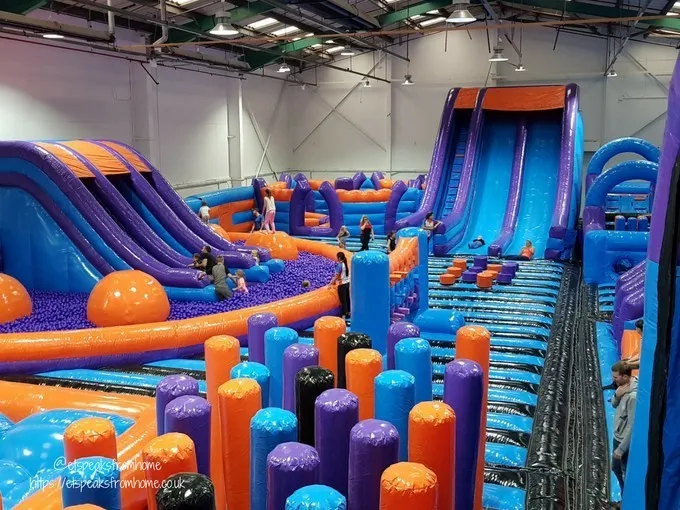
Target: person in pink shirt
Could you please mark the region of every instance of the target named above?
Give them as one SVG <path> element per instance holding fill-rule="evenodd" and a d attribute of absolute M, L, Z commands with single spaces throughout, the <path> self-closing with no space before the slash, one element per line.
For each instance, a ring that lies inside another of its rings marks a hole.
<path fill-rule="evenodd" d="M 246 294 L 248 293 L 248 289 L 246 283 L 245 275 L 244 271 L 240 269 L 236 271 L 235 281 L 236 285 L 235 292 L 240 292 Z"/>

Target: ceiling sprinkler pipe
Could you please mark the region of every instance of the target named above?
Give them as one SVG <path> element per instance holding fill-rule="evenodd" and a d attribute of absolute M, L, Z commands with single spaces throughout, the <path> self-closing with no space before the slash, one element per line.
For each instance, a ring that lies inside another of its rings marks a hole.
<path fill-rule="evenodd" d="M 115 15 L 113 11 L 109 9 L 107 12 L 108 29 L 108 33 L 112 36 L 114 35 L 115 31 Z M 107 6 L 110 8 L 112 5 L 112 0 L 107 0 Z"/>

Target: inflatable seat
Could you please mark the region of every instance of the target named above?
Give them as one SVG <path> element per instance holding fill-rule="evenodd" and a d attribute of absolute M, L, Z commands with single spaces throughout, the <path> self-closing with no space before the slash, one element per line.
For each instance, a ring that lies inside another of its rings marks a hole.
<path fill-rule="evenodd" d="M 465 259 L 454 259 L 453 262 L 453 267 L 457 267 L 464 271 L 467 269 L 467 260 Z"/>
<path fill-rule="evenodd" d="M 454 284 L 457 278 L 453 275 L 448 273 L 445 273 L 440 275 L 439 280 L 442 285 L 450 285 Z"/>
<path fill-rule="evenodd" d="M 477 279 L 477 272 L 476 272 L 468 270 L 462 273 L 462 281 L 465 283 L 475 283 Z"/>
<path fill-rule="evenodd" d="M 512 283 L 512 275 L 509 273 L 500 272 L 497 277 L 496 280 L 498 284 L 508 285 Z"/>
<path fill-rule="evenodd" d="M 488 289 L 492 287 L 493 281 L 493 277 L 491 272 L 487 271 L 484 271 L 478 274 L 477 273 L 477 278 L 476 282 L 478 287 L 484 289 Z"/>
<path fill-rule="evenodd" d="M 456 278 L 460 278 L 463 272 L 462 268 L 456 267 L 448 267 L 446 271 L 449 274 L 453 274 Z"/>

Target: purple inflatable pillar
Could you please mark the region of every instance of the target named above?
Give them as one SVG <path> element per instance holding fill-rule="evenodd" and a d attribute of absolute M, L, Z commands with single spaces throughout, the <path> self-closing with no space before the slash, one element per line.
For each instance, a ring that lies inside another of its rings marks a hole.
<path fill-rule="evenodd" d="M 278 319 L 273 313 L 258 313 L 249 317 L 247 322 L 248 328 L 248 360 L 266 365 L 265 360 L 264 337 L 266 331 L 274 327 L 278 326 Z"/>
<path fill-rule="evenodd" d="M 478 457 L 486 452 L 479 452 L 479 440 L 484 379 L 484 374 L 480 364 L 470 360 L 455 360 L 447 364 L 445 368 L 444 393 L 443 401 L 452 407 L 456 416 L 455 489 L 455 509 L 470 509 L 474 508 L 475 492 L 475 483 Z"/>
<path fill-rule="evenodd" d="M 488 260 L 487 256 L 475 256 L 473 260 L 474 260 L 473 267 L 478 267 L 484 270 L 488 269 L 487 268 Z"/>
<path fill-rule="evenodd" d="M 353 428 L 358 422 L 358 396 L 344 389 L 330 389 L 325 391 L 316 399 L 315 408 L 315 444 L 321 460 L 320 477 L 320 483 L 331 487 L 347 498 L 348 492 L 348 474 L 349 464 L 350 434 Z"/>
<path fill-rule="evenodd" d="M 319 365 L 319 353 L 318 349 L 311 345 L 301 344 L 297 343 L 287 347 L 284 352 L 283 365 L 283 408 L 292 412 L 296 412 L 295 386 L 297 374 L 302 368 Z"/>
<path fill-rule="evenodd" d="M 175 399 L 166 406 L 164 429 L 165 433 L 177 432 L 185 434 L 191 438 L 194 443 L 197 462 L 198 472 L 203 475 L 210 476 L 210 445 L 211 405 L 203 398 L 197 396 L 185 395 Z"/>
<path fill-rule="evenodd" d="M 396 428 L 390 423 L 380 420 L 371 419 L 360 422 L 352 429 L 350 439 L 349 464 L 348 505 L 351 510 L 375 510 L 379 509 L 380 491 L 380 482 L 383 471 L 398 461 L 399 451 L 399 435 Z"/>
<path fill-rule="evenodd" d="M 311 446 L 295 442 L 288 442 L 276 446 L 267 457 L 267 483 L 268 487 L 267 500 L 267 510 L 281 510 L 285 508 L 287 498 L 300 488 L 318 483 L 320 460 L 317 451 Z"/>
<path fill-rule="evenodd" d="M 165 431 L 164 427 L 165 419 L 165 410 L 168 403 L 181 396 L 188 395 L 198 396 L 199 392 L 199 386 L 197 380 L 187 375 L 178 374 L 165 377 L 157 384 L 156 391 L 156 411 L 157 435 L 162 435 Z"/>
<path fill-rule="evenodd" d="M 412 323 L 406 322 L 398 322 L 392 325 L 391 325 L 388 331 L 387 342 L 387 370 L 395 370 L 395 359 L 394 348 L 399 341 L 405 338 L 415 338 L 420 337 L 420 329 Z"/>

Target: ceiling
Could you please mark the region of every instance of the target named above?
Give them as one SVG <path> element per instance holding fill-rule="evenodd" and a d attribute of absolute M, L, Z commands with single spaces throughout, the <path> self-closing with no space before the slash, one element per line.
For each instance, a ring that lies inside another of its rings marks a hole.
<path fill-rule="evenodd" d="M 199 55 L 191 46 L 210 45 L 225 50 L 224 61 L 200 56 L 209 65 L 218 65 L 239 73 L 254 72 L 271 65 L 288 64 L 295 71 L 317 66 L 328 66 L 351 72 L 337 62 L 349 49 L 356 54 L 380 50 L 404 59 L 393 47 L 404 39 L 424 36 L 447 27 L 446 19 L 453 10 L 452 0 L 236 0 L 166 0 L 167 21 L 163 22 L 159 0 L 0 0 L 0 10 L 14 15 L 0 15 L 0 28 L 7 30 L 21 29 L 24 36 L 30 29 L 35 36 L 52 28 L 31 26 L 32 13 L 39 10 L 105 23 L 108 11 L 113 13 L 116 26 L 133 30 L 146 35 L 148 43 L 147 54 L 183 58 Z M 680 36 L 680 2 L 664 0 L 639 0 L 635 3 L 616 0 L 495 0 L 475 0 L 468 8 L 477 19 L 473 26 L 518 23 L 545 23 L 557 29 L 592 37 L 617 38 L 619 47 L 630 39 L 673 45 Z M 209 34 L 220 11 L 228 11 L 239 34 L 226 38 Z M 94 34 L 90 37 L 72 34 L 68 25 L 58 25 L 53 30 L 71 36 L 98 39 Z M 164 25 L 168 28 L 166 41 L 154 48 L 150 45 L 162 37 Z M 507 31 L 506 44 L 514 45 L 511 31 Z M 611 59 L 615 60 L 616 51 L 612 51 Z"/>

